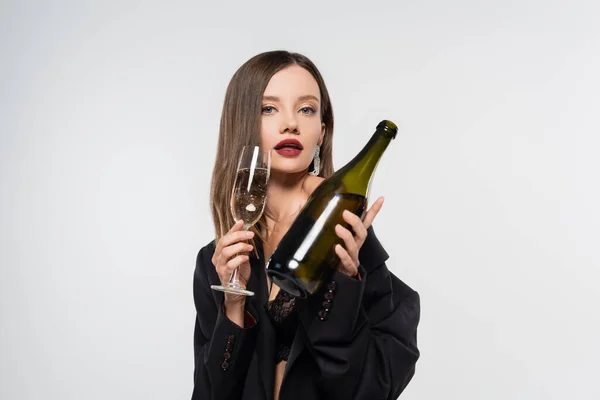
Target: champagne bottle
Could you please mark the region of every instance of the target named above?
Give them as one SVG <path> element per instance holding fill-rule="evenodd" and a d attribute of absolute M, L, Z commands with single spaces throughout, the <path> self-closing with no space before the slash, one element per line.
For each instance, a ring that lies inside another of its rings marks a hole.
<path fill-rule="evenodd" d="M 380 122 L 370 140 L 357 156 L 327 179 L 323 181 L 311 195 L 268 261 L 267 266 L 267 275 L 283 290 L 297 297 L 304 298 L 316 292 L 341 261 L 335 252 L 335 245 L 344 243 L 335 232 L 335 225 L 339 224 L 352 231 L 351 227 L 342 217 L 343 211 L 347 209 L 363 219 L 367 207 L 370 182 L 381 156 L 397 133 L 397 126 L 390 121 L 385 120 Z"/>

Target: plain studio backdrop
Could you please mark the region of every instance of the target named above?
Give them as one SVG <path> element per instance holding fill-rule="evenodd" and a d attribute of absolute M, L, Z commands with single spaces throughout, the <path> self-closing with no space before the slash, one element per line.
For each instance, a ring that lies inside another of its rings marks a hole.
<path fill-rule="evenodd" d="M 389 119 L 400 125 L 400 132 L 383 157 L 372 182 L 371 197 L 386 196 L 386 203 L 373 226 L 390 255 L 389 268 L 422 295 L 422 315 L 418 340 L 423 355 L 403 399 L 599 399 L 598 362 L 600 355 L 599 235 L 600 63 L 599 1 L 401 1 L 357 3 L 339 2 L 258 2 L 142 1 L 2 1 L 0 8 L 0 312 L 0 399 L 188 399 L 192 392 L 194 310 L 192 279 L 196 254 L 213 236 L 208 197 L 224 91 L 233 73 L 248 58 L 266 50 L 285 49 L 305 54 L 319 66 L 331 93 L 335 115 L 334 160 L 337 170 L 365 145 L 380 120 Z"/>

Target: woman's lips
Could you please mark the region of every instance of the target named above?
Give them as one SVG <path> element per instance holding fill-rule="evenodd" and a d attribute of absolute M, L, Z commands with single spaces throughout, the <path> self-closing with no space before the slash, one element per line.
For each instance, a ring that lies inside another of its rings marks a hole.
<path fill-rule="evenodd" d="M 285 148 L 275 149 L 275 151 L 280 155 L 286 157 L 295 157 L 301 154 L 302 150 L 295 148 L 287 147 L 283 147 Z"/>
<path fill-rule="evenodd" d="M 282 156 L 287 157 L 295 157 L 299 155 L 302 151 L 303 147 L 301 142 L 294 138 L 286 138 L 279 142 L 274 148 L 277 153 Z"/>

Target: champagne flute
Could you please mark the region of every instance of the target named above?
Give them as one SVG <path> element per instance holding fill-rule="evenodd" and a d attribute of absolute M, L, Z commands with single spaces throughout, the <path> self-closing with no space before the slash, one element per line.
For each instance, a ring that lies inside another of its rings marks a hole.
<path fill-rule="evenodd" d="M 270 151 L 264 152 L 257 146 L 244 146 L 241 153 L 238 164 L 236 178 L 231 197 L 231 210 L 233 217 L 236 222 L 240 220 L 244 220 L 243 230 L 247 231 L 250 228 L 261 218 L 266 204 L 267 188 L 270 173 L 271 155 Z M 227 285 L 212 285 L 211 288 L 215 290 L 249 296 L 253 296 L 254 293 L 241 287 L 239 281 L 239 266 L 232 273 Z"/>

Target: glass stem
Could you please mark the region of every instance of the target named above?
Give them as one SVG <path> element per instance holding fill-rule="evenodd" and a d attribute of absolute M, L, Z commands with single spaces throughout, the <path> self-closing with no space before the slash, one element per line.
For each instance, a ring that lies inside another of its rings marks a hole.
<path fill-rule="evenodd" d="M 228 284 L 230 287 L 237 288 L 241 288 L 239 280 L 239 267 L 236 267 L 233 271 L 230 277 Z M 244 225 L 243 230 L 243 231 L 247 231 L 250 227 L 251 226 Z M 236 256 L 240 255 L 242 253 L 238 253 Z"/>
<path fill-rule="evenodd" d="M 230 277 L 228 284 L 229 287 L 238 288 L 240 288 L 239 279 L 239 267 L 236 267 L 233 271 Z"/>

